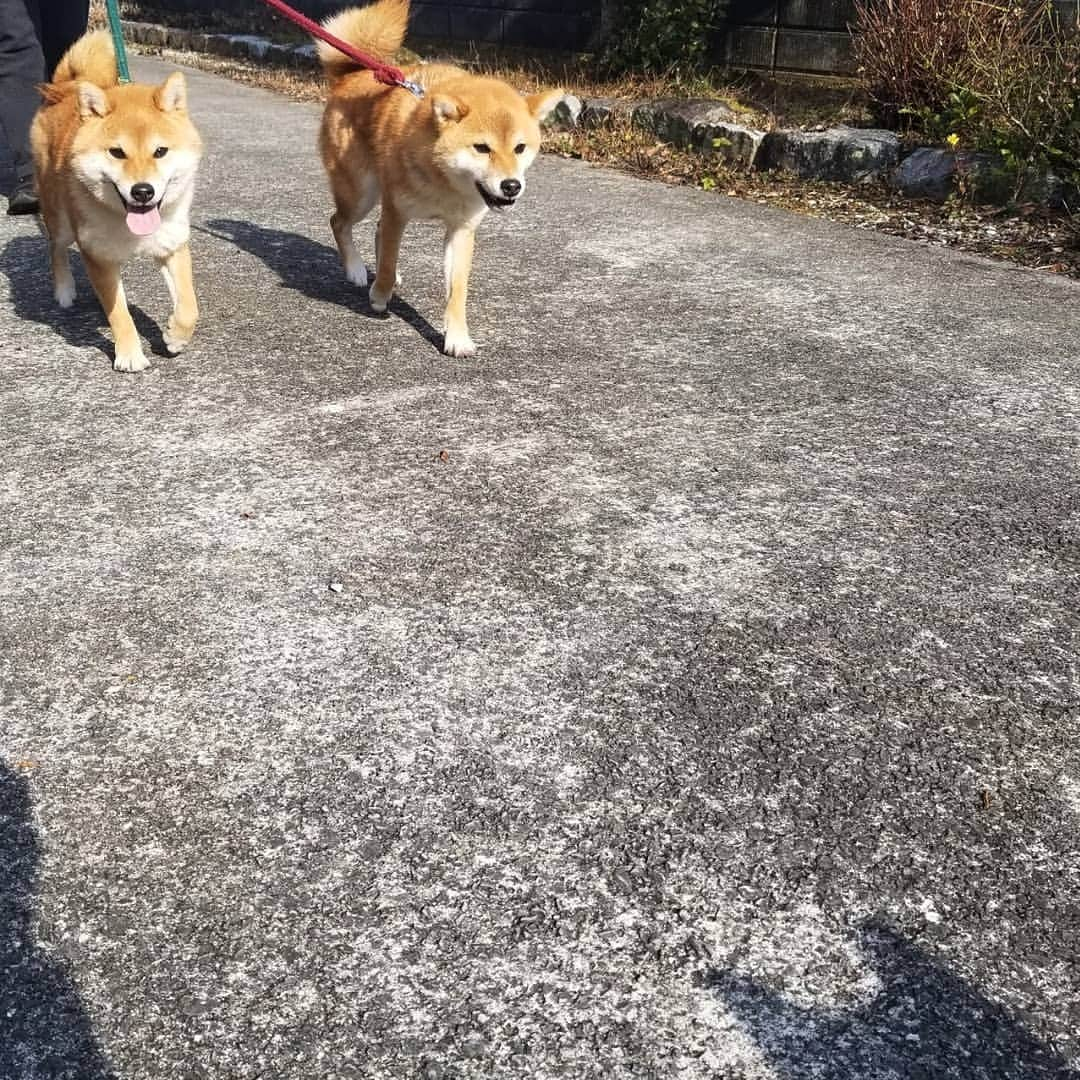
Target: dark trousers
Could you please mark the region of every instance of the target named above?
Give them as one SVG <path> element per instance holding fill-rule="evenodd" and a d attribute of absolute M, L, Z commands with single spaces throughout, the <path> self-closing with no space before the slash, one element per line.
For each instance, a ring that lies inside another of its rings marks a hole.
<path fill-rule="evenodd" d="M 19 180 L 27 179 L 32 172 L 29 144 L 29 131 L 33 117 L 41 101 L 36 85 L 48 81 L 64 53 L 86 31 L 89 0 L 0 0 L 0 124 L 15 160 L 15 167 Z"/>

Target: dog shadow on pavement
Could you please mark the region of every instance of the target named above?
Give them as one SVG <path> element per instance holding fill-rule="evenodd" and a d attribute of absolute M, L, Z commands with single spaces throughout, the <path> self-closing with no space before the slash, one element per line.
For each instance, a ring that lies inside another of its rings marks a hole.
<path fill-rule="evenodd" d="M 788 1080 L 867 1080 L 878 1077 L 902 1077 L 906 1080 L 1080 1080 L 1063 1059 L 1028 1032 L 999 1005 L 993 1003 L 889 927 L 871 923 L 862 933 L 861 947 L 881 981 L 881 991 L 872 999 L 849 1010 L 821 1010 L 802 1007 L 746 976 L 715 970 L 705 980 L 753 1037 L 778 1078 Z"/>
<path fill-rule="evenodd" d="M 103 329 L 108 324 L 104 312 L 88 280 L 77 252 L 72 252 L 72 267 L 77 289 L 77 297 L 72 308 L 62 309 L 54 298 L 47 243 L 44 233 L 16 235 L 0 251 L 0 272 L 7 277 L 15 315 L 25 320 L 41 323 L 60 335 L 70 345 L 81 348 L 98 347 L 112 359 L 114 352 L 113 342 Z M 157 322 L 128 299 L 128 307 L 139 334 L 157 357 L 168 357 L 162 332 Z"/>
<path fill-rule="evenodd" d="M 81 1080 L 117 1080 L 98 1043 L 76 989 L 61 967 L 35 944 L 33 929 L 36 879 L 42 850 L 33 823 L 29 784 L 24 776 L 0 763 L 0 1078 L 33 1077 L 69 1077 Z"/>
<path fill-rule="evenodd" d="M 374 318 L 385 318 L 366 305 L 367 292 L 346 281 L 337 250 L 296 233 L 260 226 L 248 221 L 229 219 L 214 219 L 207 222 L 205 228 L 192 228 L 235 245 L 259 259 L 280 278 L 283 286 L 317 300 L 336 303 L 352 312 Z M 391 298 L 388 310 L 412 327 L 427 341 L 441 351 L 444 336 L 406 301 L 396 295 Z"/>

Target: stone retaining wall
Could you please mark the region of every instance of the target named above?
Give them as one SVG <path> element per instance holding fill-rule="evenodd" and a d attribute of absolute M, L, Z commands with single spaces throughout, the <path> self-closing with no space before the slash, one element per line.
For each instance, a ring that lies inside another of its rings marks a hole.
<path fill-rule="evenodd" d="M 1015 180 L 992 155 L 953 151 L 937 147 L 914 147 L 904 143 L 894 131 L 837 126 L 818 130 L 782 129 L 767 132 L 739 123 L 734 112 L 720 102 L 706 99 L 632 102 L 603 99 L 579 99 L 568 94 L 556 109 L 556 122 L 565 127 L 592 127 L 627 120 L 662 140 L 750 170 L 782 170 L 804 178 L 854 184 L 885 183 L 910 196 L 943 201 L 962 184 L 975 197 L 991 203 L 1005 202 L 1017 194 L 1021 200 L 1059 207 L 1074 194 L 1052 173 L 1029 173 L 1017 193 Z"/>

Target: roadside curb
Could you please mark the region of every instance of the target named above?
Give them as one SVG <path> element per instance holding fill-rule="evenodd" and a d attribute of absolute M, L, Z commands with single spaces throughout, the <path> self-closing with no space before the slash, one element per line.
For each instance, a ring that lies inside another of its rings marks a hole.
<path fill-rule="evenodd" d="M 122 24 L 124 35 L 129 41 L 143 45 L 202 53 L 257 62 L 315 69 L 319 66 L 314 44 L 294 46 L 279 44 L 261 36 L 208 33 L 148 23 L 124 20 Z"/>

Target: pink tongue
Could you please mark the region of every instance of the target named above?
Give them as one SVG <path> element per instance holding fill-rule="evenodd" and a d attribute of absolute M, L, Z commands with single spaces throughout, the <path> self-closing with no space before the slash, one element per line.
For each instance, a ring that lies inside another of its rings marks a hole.
<path fill-rule="evenodd" d="M 131 232 L 138 236 L 147 236 L 156 231 L 161 224 L 161 218 L 159 209 L 155 208 L 143 213 L 128 212 L 126 216 L 126 222 Z"/>

